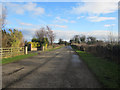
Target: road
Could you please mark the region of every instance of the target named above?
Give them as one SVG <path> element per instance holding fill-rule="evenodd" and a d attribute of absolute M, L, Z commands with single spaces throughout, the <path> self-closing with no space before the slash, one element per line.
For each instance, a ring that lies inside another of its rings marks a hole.
<path fill-rule="evenodd" d="M 100 88 L 101 86 L 100 84 L 95 77 L 90 71 L 84 62 L 79 57 L 70 46 L 67 46 L 53 51 L 42 53 L 38 54 L 40 55 L 35 56 L 25 59 L 12 63 L 4 65 L 3 66 L 3 84 L 3 88 Z"/>

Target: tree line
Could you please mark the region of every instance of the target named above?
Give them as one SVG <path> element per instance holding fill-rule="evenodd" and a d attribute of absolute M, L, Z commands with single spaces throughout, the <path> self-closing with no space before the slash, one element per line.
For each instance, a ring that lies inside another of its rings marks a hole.
<path fill-rule="evenodd" d="M 89 44 L 102 43 L 104 41 L 100 40 L 97 40 L 96 37 L 90 36 L 86 37 L 85 35 L 76 35 L 70 40 L 70 44 L 75 43 L 79 43 L 77 44 L 84 43 Z"/>
<path fill-rule="evenodd" d="M 11 30 L 13 29 L 9 29 L 8 32 L 4 29 L 3 31 L 2 29 L 2 47 L 20 47 L 24 45 L 23 35 L 22 32 L 15 29 Z"/>

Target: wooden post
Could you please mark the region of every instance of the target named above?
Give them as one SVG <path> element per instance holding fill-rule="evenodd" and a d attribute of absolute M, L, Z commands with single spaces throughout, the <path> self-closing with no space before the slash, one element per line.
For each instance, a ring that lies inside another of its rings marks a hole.
<path fill-rule="evenodd" d="M 44 51 L 44 46 L 42 46 L 42 51 Z"/>
<path fill-rule="evenodd" d="M 27 46 L 25 46 L 24 54 L 28 54 L 27 50 Z"/>
<path fill-rule="evenodd" d="M 13 52 L 12 54 L 12 48 L 10 48 L 11 50 L 11 58 L 13 55 L 12 56 Z"/>
<path fill-rule="evenodd" d="M 0 62 L 2 58 L 2 48 L 0 48 Z"/>

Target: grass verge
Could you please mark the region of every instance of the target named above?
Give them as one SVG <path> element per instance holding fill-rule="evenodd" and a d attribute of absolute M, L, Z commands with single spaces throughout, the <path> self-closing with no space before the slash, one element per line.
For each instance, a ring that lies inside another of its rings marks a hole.
<path fill-rule="evenodd" d="M 4 58 L 2 60 L 2 64 L 6 64 L 9 63 L 20 60 L 26 58 L 36 55 L 38 54 L 36 53 L 29 53 L 31 54 L 24 55 L 14 56 L 16 57 Z"/>
<path fill-rule="evenodd" d="M 63 47 L 65 46 L 60 46 L 55 48 L 44 50 L 47 51 L 51 51 L 62 48 Z"/>
<path fill-rule="evenodd" d="M 76 50 L 78 49 L 73 48 L 80 56 L 85 62 L 93 73 L 95 74 L 98 79 L 103 85 L 104 88 L 119 88 L 119 83 L 118 85 L 119 81 L 118 78 L 119 80 L 118 73 L 119 73 L 118 66 L 116 63 L 112 62 L 110 62 L 100 57 L 96 57 L 93 55 L 89 53 L 82 51 Z"/>
<path fill-rule="evenodd" d="M 13 62 L 26 58 L 36 55 L 38 55 L 38 53 L 29 53 L 31 54 L 24 55 L 14 56 L 16 57 L 4 58 L 2 60 L 2 64 L 5 64 Z M 64 46 L 60 46 L 55 48 L 44 50 L 47 51 L 51 51 L 62 48 Z"/>

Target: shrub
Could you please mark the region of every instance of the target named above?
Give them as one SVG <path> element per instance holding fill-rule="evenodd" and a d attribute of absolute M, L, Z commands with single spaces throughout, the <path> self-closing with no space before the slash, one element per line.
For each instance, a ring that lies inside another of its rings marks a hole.
<path fill-rule="evenodd" d="M 39 42 L 28 42 L 28 46 L 30 44 L 32 44 L 32 48 L 35 48 L 40 47 L 40 46 Z"/>
<path fill-rule="evenodd" d="M 53 47 L 54 48 L 55 48 L 54 44 Z"/>
<path fill-rule="evenodd" d="M 91 46 L 89 45 L 85 46 L 81 46 L 73 45 L 71 46 L 74 47 L 76 49 L 81 50 L 79 51 L 84 51 L 85 49 L 85 51 L 93 54 L 107 59 L 110 60 L 112 60 L 118 63 L 120 63 L 119 58 L 120 58 L 119 53 L 120 49 L 120 45 L 113 45 L 109 44 L 105 46 L 98 45 L 96 46 Z"/>

